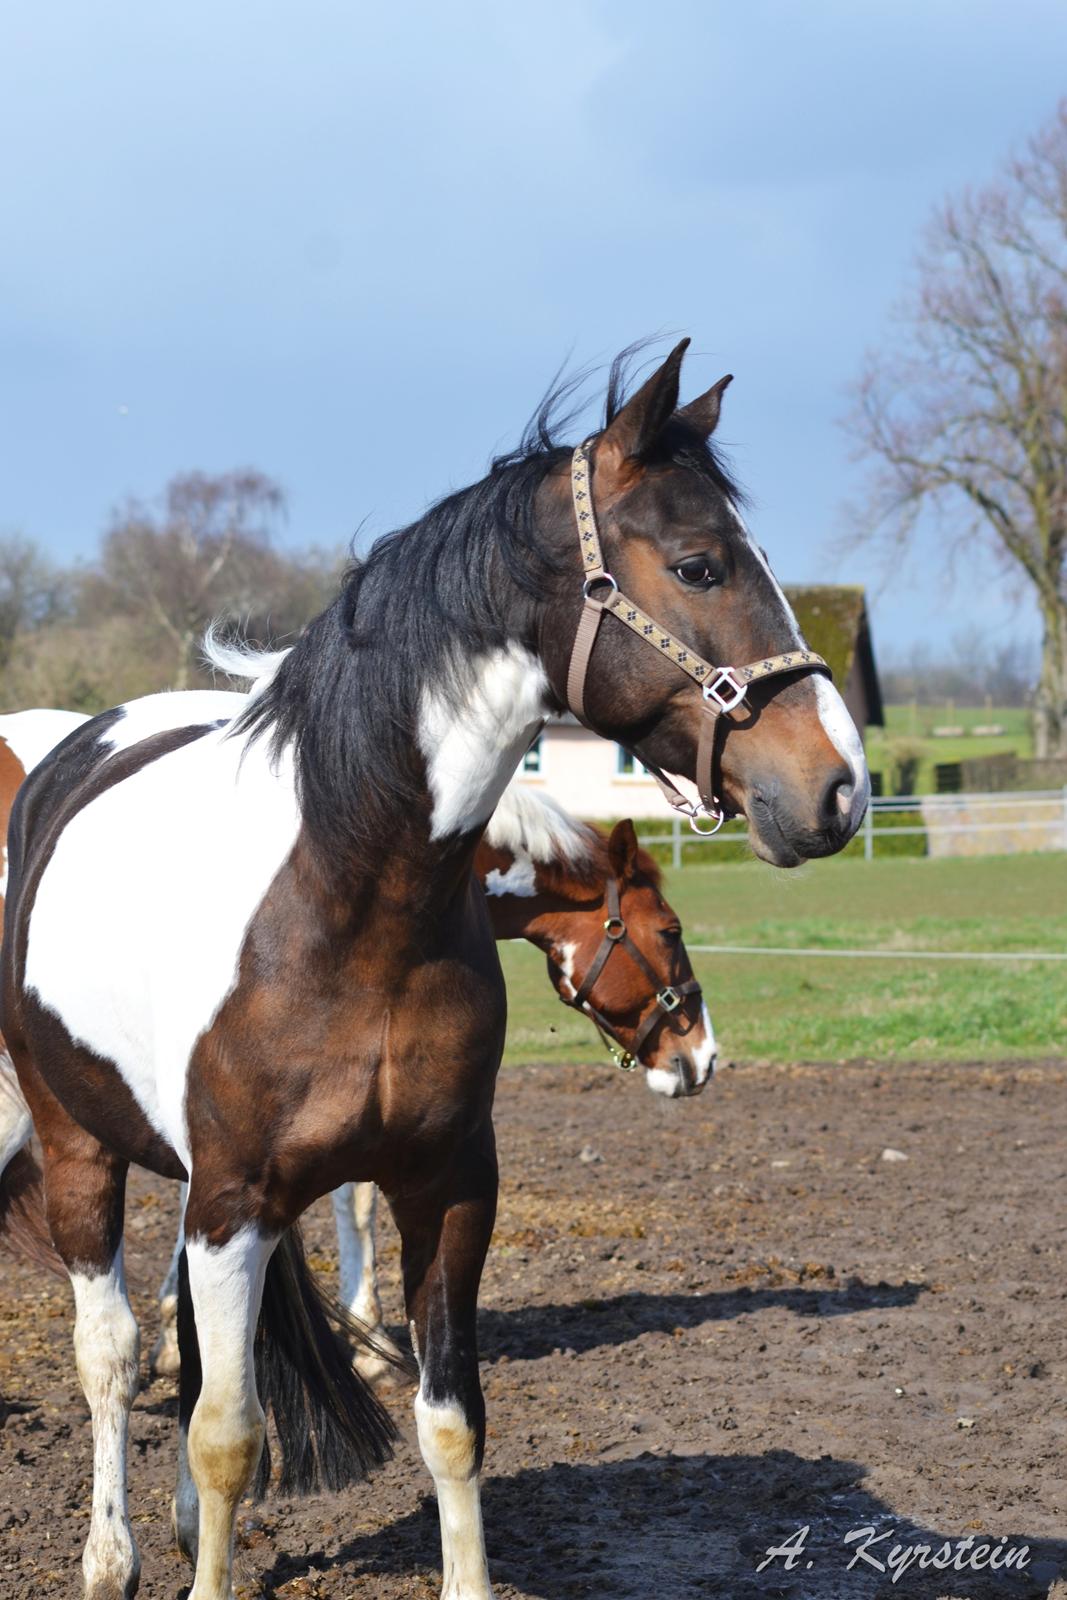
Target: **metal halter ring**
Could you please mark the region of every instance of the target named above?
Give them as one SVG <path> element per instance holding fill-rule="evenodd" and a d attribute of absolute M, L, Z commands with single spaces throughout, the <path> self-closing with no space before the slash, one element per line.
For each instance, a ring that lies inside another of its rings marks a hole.
<path fill-rule="evenodd" d="M 603 925 L 606 936 L 613 941 L 621 940 L 626 934 L 626 925 L 622 917 L 607 917 Z"/>
<path fill-rule="evenodd" d="M 667 986 L 656 995 L 657 1002 L 666 1012 L 674 1012 L 682 1003 L 682 996 L 671 986 Z"/>
<path fill-rule="evenodd" d="M 613 575 L 606 571 L 602 571 L 585 579 L 582 587 L 583 597 L 588 600 L 593 597 L 591 592 L 593 587 L 603 584 L 608 584 L 610 592 L 608 598 L 613 594 L 618 592 L 618 584 Z"/>
<path fill-rule="evenodd" d="M 700 837 L 712 837 L 721 829 L 726 819 L 723 811 L 706 811 L 690 814 L 688 819 L 691 830 Z M 709 829 L 697 825 L 701 822 L 710 820 L 714 823 Z"/>

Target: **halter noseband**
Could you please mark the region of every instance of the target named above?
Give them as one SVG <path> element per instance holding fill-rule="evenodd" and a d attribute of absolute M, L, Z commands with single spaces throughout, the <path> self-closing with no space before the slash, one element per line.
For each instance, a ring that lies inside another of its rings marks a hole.
<path fill-rule="evenodd" d="M 632 1072 L 639 1064 L 640 1051 L 651 1033 L 665 1017 L 677 1010 L 686 996 L 701 993 L 700 984 L 694 977 L 682 983 L 662 986 L 649 961 L 632 941 L 621 913 L 621 899 L 617 879 L 608 880 L 606 898 L 608 915 L 604 923 L 604 936 L 586 975 L 570 996 L 560 995 L 561 1001 L 591 1017 L 616 1065 L 623 1070 Z M 636 1032 L 630 1049 L 626 1050 L 616 1038 L 614 1029 L 604 1016 L 591 1005 L 588 998 L 613 951 L 619 947 L 623 947 L 651 980 L 655 997 L 655 1004 Z"/>
<path fill-rule="evenodd" d="M 589 439 L 574 450 L 571 470 L 572 496 L 579 534 L 583 571 L 583 607 L 573 645 L 568 674 L 567 700 L 574 715 L 585 724 L 585 682 L 601 619 L 609 611 L 700 686 L 703 700 L 695 775 L 700 807 L 686 798 L 660 769 L 648 767 L 672 807 L 688 816 L 694 832 L 715 833 L 726 818 L 723 808 L 714 791 L 713 768 L 716 727 L 721 714 L 730 715 L 744 702 L 751 683 L 785 673 L 815 671 L 833 677 L 827 662 L 819 655 L 803 647 L 739 667 L 715 667 L 680 642 L 619 590 L 618 584 L 604 564 L 590 485 Z M 714 827 L 702 830 L 697 823 L 704 818 L 713 819 Z"/>

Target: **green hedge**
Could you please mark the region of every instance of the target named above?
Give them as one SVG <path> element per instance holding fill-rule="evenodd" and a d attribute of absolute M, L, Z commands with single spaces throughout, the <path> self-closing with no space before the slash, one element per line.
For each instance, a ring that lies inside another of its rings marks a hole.
<path fill-rule="evenodd" d="M 714 843 L 702 843 L 690 830 L 687 821 L 682 823 L 682 863 L 703 865 L 740 862 L 752 859 L 752 853 L 744 839 L 745 825 L 743 819 L 727 822 Z M 928 853 L 928 843 L 925 831 L 906 836 L 878 837 L 880 827 L 910 826 L 918 827 L 923 819 L 918 811 L 880 812 L 876 815 L 874 854 L 876 859 L 891 857 L 925 857 Z M 672 864 L 672 818 L 634 819 L 637 836 L 644 841 L 651 855 L 665 867 Z M 864 854 L 864 838 L 862 829 L 842 854 L 855 856 Z M 614 824 L 609 820 L 596 824 L 608 832 Z"/>

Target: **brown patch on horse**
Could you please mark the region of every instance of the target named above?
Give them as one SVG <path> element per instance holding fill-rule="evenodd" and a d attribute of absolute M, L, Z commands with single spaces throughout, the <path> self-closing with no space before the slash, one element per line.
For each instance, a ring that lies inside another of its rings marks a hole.
<path fill-rule="evenodd" d="M 6 842 L 8 821 L 15 797 L 26 775 L 24 767 L 6 739 L 0 738 L 0 834 L 2 834 L 2 847 L 6 856 Z M 0 916 L 3 911 L 4 897 L 0 894 Z"/>

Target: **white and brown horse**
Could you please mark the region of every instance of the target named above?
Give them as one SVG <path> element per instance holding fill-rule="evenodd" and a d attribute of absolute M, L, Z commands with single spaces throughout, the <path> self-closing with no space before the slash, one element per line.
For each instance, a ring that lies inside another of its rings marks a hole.
<path fill-rule="evenodd" d="M 137 1333 L 122 1281 L 123 1186 L 130 1161 L 189 1182 L 183 1360 L 184 1471 L 177 1502 L 178 1537 L 197 1562 L 191 1600 L 231 1600 L 233 1514 L 261 1455 L 265 1432 L 253 1348 L 260 1308 L 277 1363 L 291 1368 L 277 1394 L 312 1393 L 331 1462 L 347 1440 L 354 1464 L 370 1465 L 388 1449 L 388 1425 L 358 1377 L 328 1355 L 290 1299 L 310 1292 L 285 1239 L 304 1208 L 345 1181 L 374 1181 L 387 1196 L 401 1235 L 405 1297 L 420 1374 L 416 1411 L 420 1445 L 438 1490 L 446 1600 L 489 1597 L 478 1483 L 485 1431 L 475 1326 L 478 1287 L 498 1189 L 491 1106 L 505 1028 L 505 994 L 484 897 L 472 874 L 476 846 L 518 760 L 544 718 L 572 700 L 592 727 L 674 781 L 697 782 L 703 800 L 746 815 L 755 851 L 782 866 L 839 851 L 859 826 L 868 793 L 862 751 L 839 695 L 818 675 L 775 580 L 736 512 L 736 494 L 710 444 L 723 386 L 677 410 L 682 345 L 579 453 L 536 437 L 482 480 L 375 547 L 236 725 L 219 728 L 161 696 L 93 719 L 34 770 L 20 791 L 10 825 L 1 1027 L 43 1145 L 50 1230 L 74 1280 L 78 1368 L 94 1417 L 96 1486 L 84 1567 L 90 1600 L 135 1592 L 139 1564 L 125 1505 L 125 1434 L 137 1373 Z M 619 611 L 595 597 L 585 557 L 594 514 Z"/>
<path fill-rule="evenodd" d="M 590 1016 L 617 1066 L 643 1069 L 650 1090 L 675 1099 L 702 1091 L 716 1059 L 714 1031 L 683 942 L 680 921 L 662 895 L 659 864 L 638 846 L 632 822 L 620 822 L 609 835 L 572 817 L 548 797 L 517 781 L 507 787 L 475 856 L 475 873 L 484 888 L 495 939 L 529 941 L 546 955 L 549 978 L 560 1000 Z M 347 1184 L 332 1194 L 338 1233 L 341 1301 L 353 1317 L 373 1331 L 386 1349 L 376 1272 L 375 1227 L 377 1193 L 373 1184 Z M 61 738 L 88 719 L 73 713 L 39 710 L 0 717 L 0 836 L 5 836 L 16 793 L 27 774 Z M 177 1327 L 179 1261 L 185 1238 L 180 1224 L 176 1250 L 160 1291 L 161 1331 L 152 1355 L 153 1370 L 174 1375 L 180 1367 Z M 0 1057 L 0 1171 L 30 1135 L 30 1115 L 6 1057 Z M 213 694 L 209 708 L 232 720 L 247 706 L 246 694 Z M 356 1357 L 364 1375 L 380 1375 L 387 1364 L 378 1352 L 363 1348 Z M 244 659 L 238 654 L 230 663 L 240 673 Z M 32 1212 L 22 1215 L 32 1234 Z"/>

